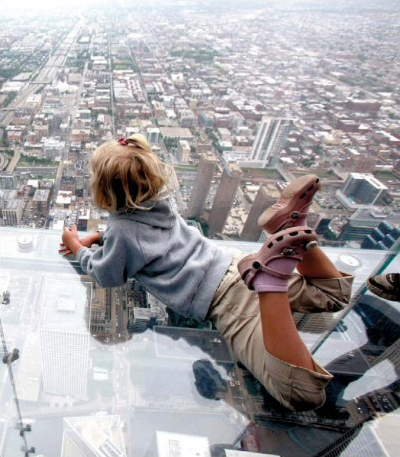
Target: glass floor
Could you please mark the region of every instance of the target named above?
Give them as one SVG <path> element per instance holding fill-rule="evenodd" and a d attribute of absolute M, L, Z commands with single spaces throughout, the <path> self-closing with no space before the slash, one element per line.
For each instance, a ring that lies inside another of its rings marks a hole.
<path fill-rule="evenodd" d="M 61 234 L 55 231 L 0 229 L 0 309 L 2 348 L 0 370 L 0 457 L 12 457 L 33 455 L 48 457 L 110 456 L 159 457 L 248 457 L 254 455 L 273 455 L 285 457 L 320 456 L 398 456 L 399 411 L 400 336 L 399 303 L 389 302 L 373 296 L 363 288 L 366 278 L 381 265 L 383 269 L 388 263 L 388 253 L 380 251 L 351 250 L 347 248 L 324 248 L 338 267 L 356 275 L 353 301 L 349 309 L 335 314 L 294 315 L 304 340 L 317 359 L 336 376 L 329 385 L 327 403 L 315 412 L 293 413 L 279 406 L 244 368 L 235 363 L 223 338 L 207 323 L 199 324 L 176 315 L 147 294 L 134 280 L 122 288 L 102 290 L 73 263 L 57 253 Z M 255 244 L 220 242 L 228 249 L 256 250 Z M 395 257 L 387 271 L 400 271 L 399 261 Z"/>

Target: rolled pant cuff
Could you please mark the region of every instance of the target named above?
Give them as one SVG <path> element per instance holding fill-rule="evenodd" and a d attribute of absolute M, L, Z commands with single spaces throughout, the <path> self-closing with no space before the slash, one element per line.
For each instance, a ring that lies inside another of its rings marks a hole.
<path fill-rule="evenodd" d="M 287 407 L 294 410 L 301 410 L 314 409 L 323 404 L 325 400 L 325 387 L 334 376 L 322 367 L 312 358 L 315 369 L 315 371 L 293 365 L 279 359 L 275 357 L 266 351 L 265 353 L 266 365 L 270 377 L 273 382 L 275 389 L 274 389 L 277 399 Z"/>

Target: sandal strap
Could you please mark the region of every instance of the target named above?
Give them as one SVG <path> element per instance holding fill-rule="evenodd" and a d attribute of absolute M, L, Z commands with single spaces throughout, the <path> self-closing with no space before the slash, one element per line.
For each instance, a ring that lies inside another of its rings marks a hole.
<path fill-rule="evenodd" d="M 279 264 L 274 268 L 269 265 L 271 261 L 281 259 L 291 259 L 298 262 L 302 260 L 303 256 L 303 252 L 307 250 L 310 245 L 317 245 L 315 231 L 305 226 L 287 228 L 274 234 L 264 245 L 258 254 L 244 257 L 238 264 L 238 268 L 242 278 L 248 287 L 252 290 L 252 284 L 257 273 L 261 271 L 272 276 L 286 280 L 290 279 L 293 275 L 281 271 Z"/>
<path fill-rule="evenodd" d="M 290 274 L 283 273 L 266 266 L 262 266 L 258 271 L 262 271 L 271 275 L 282 279 L 286 279 L 286 280 L 290 279 L 292 275 Z"/>
<path fill-rule="evenodd" d="M 276 277 L 283 279 L 290 279 L 292 276 L 292 274 L 283 273 L 279 271 L 267 266 L 268 264 L 266 265 L 261 265 L 261 268 L 257 271 L 262 271 Z M 297 261 L 301 261 L 303 259 L 299 256 L 293 255 L 288 256 L 278 255 L 272 257 L 267 260 L 269 264 L 272 260 L 284 258 L 290 259 L 289 258 Z"/>

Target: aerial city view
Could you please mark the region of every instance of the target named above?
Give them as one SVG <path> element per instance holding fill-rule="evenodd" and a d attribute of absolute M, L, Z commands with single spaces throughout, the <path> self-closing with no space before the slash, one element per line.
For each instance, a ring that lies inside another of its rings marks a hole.
<path fill-rule="evenodd" d="M 34 3 L 3 0 L 0 4 L 0 296 L 0 334 L 2 346 L 0 373 L 0 457 L 30 456 L 245 457 L 255 456 L 398 456 L 399 447 L 392 438 L 399 432 L 400 390 L 400 305 L 365 294 L 364 282 L 377 265 L 400 265 L 396 257 L 400 244 L 400 132 L 399 3 L 395 0 L 272 0 L 82 1 Z M 62 229 L 76 223 L 79 232 L 96 232 L 106 228 L 109 213 L 95 206 L 91 195 L 89 159 L 98 146 L 109 139 L 126 138 L 137 132 L 145 136 L 155 154 L 168 166 L 168 186 L 174 207 L 190 225 L 219 245 L 253 251 L 252 244 L 265 241 L 265 234 L 256 221 L 291 180 L 313 172 L 323 181 L 306 219 L 335 263 L 356 276 L 350 312 L 309 315 L 295 313 L 295 321 L 309 349 L 335 375 L 323 408 L 296 414 L 280 406 L 233 356 L 220 334 L 210 323 L 182 317 L 149 294 L 133 277 L 123 287 L 103 289 L 72 258 L 59 254 Z"/>

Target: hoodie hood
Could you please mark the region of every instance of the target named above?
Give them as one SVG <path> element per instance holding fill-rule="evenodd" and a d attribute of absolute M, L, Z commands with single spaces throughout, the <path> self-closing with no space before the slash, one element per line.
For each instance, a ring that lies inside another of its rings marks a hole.
<path fill-rule="evenodd" d="M 171 228 L 175 222 L 177 217 L 176 211 L 174 209 L 170 200 L 166 194 L 163 194 L 159 196 L 157 200 L 150 200 L 141 204 L 146 209 L 140 209 L 124 211 L 118 211 L 110 214 L 110 218 L 116 218 L 120 219 L 125 217 L 130 220 L 133 220 L 138 222 L 156 227 L 165 228 Z"/>

